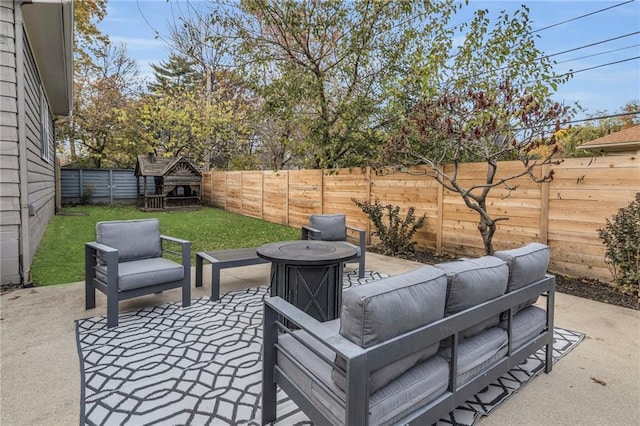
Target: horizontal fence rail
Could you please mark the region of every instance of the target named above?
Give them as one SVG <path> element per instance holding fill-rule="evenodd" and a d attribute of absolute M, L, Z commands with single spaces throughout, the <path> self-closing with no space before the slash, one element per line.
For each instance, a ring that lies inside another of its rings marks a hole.
<path fill-rule="evenodd" d="M 377 198 L 384 204 L 400 205 L 403 213 L 411 206 L 416 207 L 416 215 L 427 214 L 426 224 L 414 237 L 418 247 L 457 256 L 478 256 L 484 253 L 483 243 L 477 228 L 478 214 L 466 207 L 459 194 L 445 190 L 419 167 L 408 173 L 377 174 L 369 168 L 358 169 L 207 172 L 203 173 L 203 202 L 228 211 L 298 228 L 308 222 L 308 215 L 316 213 L 346 213 L 348 225 L 366 229 L 369 242 L 376 243 L 372 227 L 365 214 L 353 204 L 352 199 L 374 202 Z M 613 156 L 608 157 L 567 159 L 560 164 L 552 166 L 554 181 L 539 184 L 526 177 L 516 180 L 517 189 L 510 193 L 505 189 L 496 188 L 491 191 L 487 203 L 493 216 L 506 216 L 508 220 L 499 222 L 493 241 L 496 250 L 510 249 L 532 242 L 541 242 L 549 245 L 553 251 L 549 270 L 555 273 L 612 281 L 612 277 L 604 262 L 604 247 L 596 231 L 606 225 L 606 220 L 634 199 L 636 192 L 640 191 L 640 160 L 634 156 Z M 457 179 L 467 187 L 486 175 L 484 163 L 463 164 Z M 522 167 L 520 162 L 500 162 L 497 177 L 510 175 Z"/>

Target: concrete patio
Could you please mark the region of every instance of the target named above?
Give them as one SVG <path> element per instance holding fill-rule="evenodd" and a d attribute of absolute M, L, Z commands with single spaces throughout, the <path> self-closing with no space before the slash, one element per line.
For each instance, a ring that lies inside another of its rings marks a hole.
<path fill-rule="evenodd" d="M 556 298 L 555 322 L 557 326 L 585 333 L 585 340 L 555 365 L 551 375 L 541 374 L 480 423 L 486 425 L 623 425 L 640 424 L 640 312 L 557 293 Z M 80 408 L 80 370 L 76 344 L 74 319 L 106 315 L 106 297 L 98 292 L 96 309 L 85 311 L 83 282 L 55 286 L 16 290 L 0 296 L 0 425 L 70 425 L 78 423 Z M 270 268 L 266 264 L 223 270 L 221 276 L 222 292 L 266 283 Z M 420 264 L 368 253 L 367 269 L 393 275 L 416 268 Z M 180 300 L 179 289 L 159 295 L 142 297 L 120 304 L 120 312 Z M 210 289 L 209 266 L 205 270 L 204 288 L 192 288 L 192 298 L 208 297 Z"/>

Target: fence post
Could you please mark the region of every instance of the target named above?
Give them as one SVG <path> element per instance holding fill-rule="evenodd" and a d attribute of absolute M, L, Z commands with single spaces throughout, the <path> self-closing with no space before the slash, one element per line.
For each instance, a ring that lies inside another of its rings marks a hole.
<path fill-rule="evenodd" d="M 324 185 L 324 175 L 325 171 L 324 169 L 320 169 L 320 190 L 321 194 L 320 205 L 320 213 L 324 215 L 324 194 L 325 190 Z"/>
<path fill-rule="evenodd" d="M 289 190 L 290 192 L 289 183 L 289 174 L 290 170 L 286 170 L 286 198 L 285 202 L 286 218 L 286 225 L 289 226 Z"/>
<path fill-rule="evenodd" d="M 550 186 L 550 182 L 544 181 L 541 185 L 541 190 L 540 194 L 541 198 L 540 219 L 540 242 L 544 244 L 548 244 L 549 215 L 549 202 Z M 542 177 L 548 176 L 550 172 L 550 164 L 545 164 L 542 168 Z"/>
<path fill-rule="evenodd" d="M 437 215 L 436 242 L 436 254 L 441 256 L 442 252 L 443 226 L 444 219 L 443 216 L 444 208 L 443 210 L 444 187 L 438 183 L 437 206 Z"/>
<path fill-rule="evenodd" d="M 366 179 L 367 193 L 366 200 L 371 204 L 371 193 L 372 193 L 371 189 L 372 185 L 371 174 L 371 166 L 366 166 Z M 365 213 L 366 223 L 366 244 L 371 244 L 371 222 Z"/>
<path fill-rule="evenodd" d="M 113 197 L 113 170 L 111 169 L 109 169 L 109 191 L 110 205 L 112 205 L 114 204 Z"/>
<path fill-rule="evenodd" d="M 83 174 L 83 170 L 81 169 L 79 169 L 79 198 L 82 199 L 84 190 Z"/>

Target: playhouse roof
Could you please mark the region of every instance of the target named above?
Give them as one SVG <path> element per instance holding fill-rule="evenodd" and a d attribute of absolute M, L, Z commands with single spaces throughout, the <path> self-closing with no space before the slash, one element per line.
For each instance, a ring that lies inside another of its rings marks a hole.
<path fill-rule="evenodd" d="M 184 165 L 191 170 L 193 174 L 199 177 L 201 176 L 201 172 L 185 157 L 181 156 L 171 158 L 154 156 L 152 155 L 138 155 L 135 171 L 135 176 L 164 176 L 180 164 Z"/>

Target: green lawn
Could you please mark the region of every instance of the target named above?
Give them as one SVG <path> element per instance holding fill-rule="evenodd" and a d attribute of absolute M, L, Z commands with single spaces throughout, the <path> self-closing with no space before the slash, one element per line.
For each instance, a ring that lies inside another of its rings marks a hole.
<path fill-rule="evenodd" d="M 35 284 L 41 286 L 82 281 L 84 277 L 84 242 L 95 241 L 95 224 L 99 221 L 145 218 L 159 218 L 161 234 L 192 241 L 192 264 L 195 264 L 195 253 L 199 251 L 248 247 L 255 247 L 269 242 L 299 239 L 299 230 L 293 228 L 206 207 L 196 211 L 143 212 L 132 206 L 79 206 L 66 208 L 62 215 L 56 215 L 49 224 L 33 263 L 32 272 Z"/>

